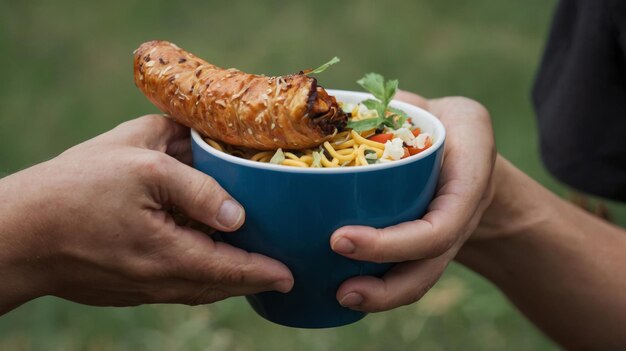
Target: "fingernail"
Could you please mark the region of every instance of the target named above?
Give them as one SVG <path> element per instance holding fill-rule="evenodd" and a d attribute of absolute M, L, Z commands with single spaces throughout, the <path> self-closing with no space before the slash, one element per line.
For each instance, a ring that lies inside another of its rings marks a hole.
<path fill-rule="evenodd" d="M 275 290 L 280 291 L 278 292 L 286 293 L 290 291 L 292 289 L 293 285 L 293 281 L 288 279 L 289 280 L 282 280 L 275 283 L 274 286 Z"/>
<path fill-rule="evenodd" d="M 351 292 L 347 294 L 339 301 L 342 306 L 347 307 L 354 307 L 360 305 L 363 301 L 363 297 L 359 294 L 355 292 Z"/>
<path fill-rule="evenodd" d="M 355 249 L 355 246 L 349 239 L 345 238 L 340 238 L 339 240 L 335 241 L 333 245 L 332 244 L 332 249 L 336 252 L 343 254 L 350 254 L 354 253 Z"/>
<path fill-rule="evenodd" d="M 231 228 L 235 227 L 239 224 L 242 219 L 243 215 L 243 210 L 239 204 L 232 200 L 225 200 L 222 204 L 220 208 L 216 219 L 219 224 L 227 228 Z"/>

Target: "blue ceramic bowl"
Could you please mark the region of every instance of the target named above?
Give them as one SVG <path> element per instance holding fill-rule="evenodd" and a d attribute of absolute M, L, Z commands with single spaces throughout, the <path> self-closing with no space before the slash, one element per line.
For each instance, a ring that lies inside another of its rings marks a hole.
<path fill-rule="evenodd" d="M 246 210 L 246 222 L 237 232 L 223 235 L 224 241 L 248 251 L 260 253 L 276 259 L 287 265 L 293 274 L 296 283 L 290 293 L 266 292 L 247 297 L 254 310 L 263 317 L 276 323 L 292 327 L 315 328 L 333 327 L 348 324 L 363 318 L 365 314 L 342 307 L 335 298 L 336 292 L 341 283 L 351 277 L 362 275 L 382 276 L 393 264 L 376 264 L 348 259 L 333 252 L 330 247 L 330 236 L 337 229 L 346 225 L 363 225 L 375 227 L 384 227 L 419 218 L 424 214 L 434 194 L 443 157 L 445 129 L 438 119 L 418 107 L 394 100 L 390 105 L 406 111 L 416 125 L 434 137 L 434 145 L 420 154 L 398 161 L 367 166 L 326 169 L 320 168 L 298 168 L 250 161 L 223 153 L 207 145 L 196 131 L 192 131 L 193 166 L 216 179 Z M 369 94 L 337 90 L 328 92 L 344 103 L 357 103 L 373 97 Z"/>

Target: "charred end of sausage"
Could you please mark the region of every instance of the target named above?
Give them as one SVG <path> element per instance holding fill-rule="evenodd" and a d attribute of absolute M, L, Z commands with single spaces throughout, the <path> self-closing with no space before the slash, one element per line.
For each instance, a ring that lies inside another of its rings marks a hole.
<path fill-rule="evenodd" d="M 321 87 L 317 85 L 317 80 L 313 78 L 309 95 L 308 104 L 308 115 L 317 126 L 327 135 L 333 134 L 337 131 L 342 131 L 346 126 L 348 117 L 339 106 L 335 98 L 331 96 Z"/>

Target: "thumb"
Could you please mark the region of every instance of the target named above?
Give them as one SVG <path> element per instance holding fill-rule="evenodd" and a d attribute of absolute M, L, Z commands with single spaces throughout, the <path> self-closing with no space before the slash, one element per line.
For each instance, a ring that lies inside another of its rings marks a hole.
<path fill-rule="evenodd" d="M 181 209 L 189 216 L 220 231 L 233 231 L 237 229 L 243 224 L 245 217 L 245 212 L 242 206 L 234 199 L 211 177 L 168 156 L 169 160 L 157 180 L 159 189 L 163 199 Z"/>
<path fill-rule="evenodd" d="M 398 90 L 394 98 L 394 99 L 414 105 L 422 108 L 428 110 L 429 105 L 428 100 L 421 96 L 407 91 L 402 90 Z"/>

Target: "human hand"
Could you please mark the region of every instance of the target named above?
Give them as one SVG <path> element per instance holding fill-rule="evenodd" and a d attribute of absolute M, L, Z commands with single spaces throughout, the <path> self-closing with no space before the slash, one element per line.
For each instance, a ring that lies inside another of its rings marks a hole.
<path fill-rule="evenodd" d="M 348 226 L 338 229 L 331 237 L 331 246 L 334 251 L 352 259 L 377 262 L 400 262 L 381 278 L 366 276 L 352 278 L 344 282 L 337 291 L 337 299 L 344 306 L 357 310 L 373 312 L 391 309 L 417 301 L 433 286 L 477 225 L 483 212 L 490 203 L 493 195 L 493 187 L 490 181 L 496 156 L 492 128 L 488 111 L 477 102 L 462 97 L 451 97 L 433 100 L 427 100 L 417 95 L 406 92 L 398 92 L 396 99 L 417 105 L 428 110 L 440 119 L 446 128 L 447 137 L 442 167 L 437 192 L 424 218 L 381 229 L 361 226 Z"/>
<path fill-rule="evenodd" d="M 44 295 L 52 295 L 88 305 L 128 306 L 146 303 L 169 303 L 200 304 L 209 303 L 236 295 L 245 295 L 267 290 L 289 291 L 294 280 L 287 267 L 275 260 L 214 241 L 204 233 L 176 225 L 167 210 L 174 205 L 192 218 L 221 231 L 234 231 L 242 225 L 245 216 L 243 208 L 210 177 L 186 165 L 191 160 L 189 130 L 161 116 L 149 115 L 127 122 L 108 132 L 74 147 L 53 159 L 0 180 L 1 214 L 0 229 L 0 275 L 31 298 Z M 0 288 L 0 314 L 20 303 L 7 304 L 7 289 Z"/>

